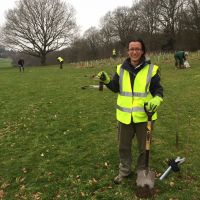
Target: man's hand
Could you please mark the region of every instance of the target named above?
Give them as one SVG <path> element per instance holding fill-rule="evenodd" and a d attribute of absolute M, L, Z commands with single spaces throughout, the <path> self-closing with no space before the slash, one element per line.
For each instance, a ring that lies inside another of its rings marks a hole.
<path fill-rule="evenodd" d="M 163 100 L 161 97 L 157 96 L 155 96 L 155 97 L 148 101 L 147 107 L 148 111 L 150 111 L 155 112 L 160 105 Z"/>
<path fill-rule="evenodd" d="M 108 84 L 110 82 L 110 78 L 106 72 L 104 71 L 102 71 L 98 73 L 97 76 L 104 84 Z"/>

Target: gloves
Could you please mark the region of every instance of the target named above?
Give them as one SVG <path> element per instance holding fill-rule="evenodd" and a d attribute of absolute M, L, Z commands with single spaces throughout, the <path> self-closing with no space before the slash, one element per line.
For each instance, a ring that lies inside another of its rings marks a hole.
<path fill-rule="evenodd" d="M 98 73 L 97 76 L 104 84 L 108 84 L 110 82 L 110 78 L 106 72 L 102 71 Z"/>
<path fill-rule="evenodd" d="M 148 101 L 147 108 L 148 111 L 155 112 L 160 105 L 163 100 L 161 97 L 157 96 L 155 96 L 155 97 Z"/>

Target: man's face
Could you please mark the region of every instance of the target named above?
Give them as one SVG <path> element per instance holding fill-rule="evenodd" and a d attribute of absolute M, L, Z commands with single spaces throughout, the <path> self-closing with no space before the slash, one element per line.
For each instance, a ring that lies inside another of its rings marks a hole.
<path fill-rule="evenodd" d="M 131 42 L 130 41 L 129 46 L 128 54 L 130 58 L 133 63 L 139 64 L 140 59 L 143 53 L 144 53 L 142 49 L 142 46 L 140 42 Z"/>

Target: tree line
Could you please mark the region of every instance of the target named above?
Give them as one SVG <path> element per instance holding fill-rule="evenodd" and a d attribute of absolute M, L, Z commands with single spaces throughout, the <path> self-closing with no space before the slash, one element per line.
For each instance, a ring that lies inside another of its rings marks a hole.
<path fill-rule="evenodd" d="M 31 56 L 38 57 L 42 65 L 49 63 L 56 62 L 55 57 L 59 55 L 63 56 L 67 62 L 73 62 L 111 57 L 112 49 L 116 49 L 118 56 L 122 56 L 126 55 L 126 48 L 129 41 L 134 37 L 140 37 L 145 41 L 148 51 L 167 51 L 184 50 L 195 51 L 200 49 L 200 0 L 136 0 L 131 7 L 122 6 L 108 12 L 101 18 L 99 27 L 91 27 L 81 36 L 78 30 L 75 19 L 74 8 L 70 5 L 65 3 L 60 0 L 20 0 L 17 7 L 8 11 L 6 17 L 7 21 L 3 29 L 4 43 L 12 48 Z"/>

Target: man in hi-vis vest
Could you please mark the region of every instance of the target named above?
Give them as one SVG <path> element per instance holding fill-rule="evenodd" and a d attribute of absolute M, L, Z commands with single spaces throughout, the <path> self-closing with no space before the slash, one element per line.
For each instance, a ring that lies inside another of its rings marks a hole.
<path fill-rule="evenodd" d="M 147 109 L 150 111 L 155 111 L 155 114 L 151 117 L 154 122 L 157 118 L 157 109 L 160 105 L 163 100 L 163 88 L 160 83 L 159 68 L 158 66 L 146 62 L 145 57 L 146 50 L 143 41 L 140 39 L 136 39 L 130 41 L 128 48 L 128 57 L 123 64 L 118 65 L 116 72 L 112 80 L 111 80 L 107 73 L 103 71 L 98 73 L 97 77 L 98 76 L 111 91 L 118 93 L 117 103 L 116 110 L 116 117 L 118 121 L 119 154 L 120 160 L 119 169 L 119 173 L 114 179 L 114 184 L 119 184 L 123 181 L 125 177 L 129 177 L 131 173 L 132 154 L 131 153 L 132 140 L 136 134 L 138 145 L 139 155 L 138 155 L 136 171 L 145 170 L 145 142 L 146 138 L 147 116 L 144 110 L 144 103 L 147 102 Z"/>
<path fill-rule="evenodd" d="M 63 67 L 63 65 L 64 59 L 62 57 L 57 57 L 57 59 L 60 64 L 60 69 L 64 68 Z"/>
<path fill-rule="evenodd" d="M 116 51 L 115 47 L 112 51 L 112 56 L 115 60 L 116 56 Z"/>

